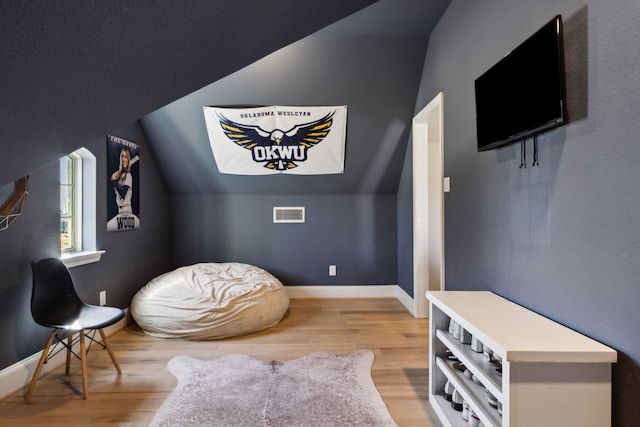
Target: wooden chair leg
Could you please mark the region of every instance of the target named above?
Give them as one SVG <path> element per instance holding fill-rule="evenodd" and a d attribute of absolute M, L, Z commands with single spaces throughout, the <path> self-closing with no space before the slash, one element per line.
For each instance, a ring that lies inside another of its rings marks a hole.
<path fill-rule="evenodd" d="M 118 362 L 113 351 L 112 350 L 108 342 L 106 335 L 103 330 L 104 329 L 99 329 L 99 332 L 101 336 L 102 341 L 105 346 L 114 365 L 118 373 L 118 374 L 122 374 L 122 372 Z"/>
<path fill-rule="evenodd" d="M 67 346 L 66 359 L 66 364 L 65 371 L 66 375 L 69 375 L 70 371 L 70 365 L 72 352 L 71 351 L 72 341 L 73 337 L 73 333 L 72 332 L 68 332 L 67 338 L 68 348 Z"/>
<path fill-rule="evenodd" d="M 80 354 L 82 375 L 83 391 L 83 398 L 88 400 L 88 377 L 86 357 L 85 337 L 84 330 L 79 331 L 80 345 Z"/>
<path fill-rule="evenodd" d="M 56 331 L 54 329 L 50 335 L 48 340 L 43 350 L 42 356 L 39 361 L 27 391 L 24 397 L 25 401 L 28 402 L 31 395 L 34 389 L 36 383 L 38 379 L 43 365 L 46 360 L 50 348 L 54 340 Z"/>

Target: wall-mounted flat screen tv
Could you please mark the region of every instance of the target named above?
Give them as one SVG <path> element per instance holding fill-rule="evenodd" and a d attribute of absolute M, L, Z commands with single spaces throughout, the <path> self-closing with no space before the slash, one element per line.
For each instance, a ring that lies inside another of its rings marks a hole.
<path fill-rule="evenodd" d="M 475 81 L 476 118 L 478 151 L 485 151 L 516 142 L 566 123 L 567 119 L 564 78 L 564 64 L 562 26 L 561 16 L 557 16 L 507 55 Z"/>

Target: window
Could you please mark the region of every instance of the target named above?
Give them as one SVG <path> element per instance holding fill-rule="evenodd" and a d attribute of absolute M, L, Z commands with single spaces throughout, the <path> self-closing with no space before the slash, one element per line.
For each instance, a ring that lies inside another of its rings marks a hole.
<path fill-rule="evenodd" d="M 60 235 L 62 259 L 67 267 L 72 267 L 98 261 L 104 251 L 96 251 L 96 158 L 87 150 L 82 148 L 60 159 Z"/>
<path fill-rule="evenodd" d="M 61 248 L 62 253 L 82 252 L 82 157 L 75 152 L 60 159 L 60 226 Z"/>

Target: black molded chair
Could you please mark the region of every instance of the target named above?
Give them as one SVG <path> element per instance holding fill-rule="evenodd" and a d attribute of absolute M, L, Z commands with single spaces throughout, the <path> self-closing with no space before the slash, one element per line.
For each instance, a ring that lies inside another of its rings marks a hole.
<path fill-rule="evenodd" d="M 37 381 L 42 367 L 44 363 L 64 348 L 55 351 L 59 343 L 67 349 L 66 366 L 66 374 L 69 374 L 71 354 L 81 360 L 83 388 L 83 398 L 88 399 L 88 381 L 86 357 L 93 342 L 107 350 L 117 371 L 121 375 L 121 370 L 114 354 L 107 342 L 107 338 L 102 328 L 115 324 L 125 316 L 124 310 L 118 308 L 86 304 L 79 298 L 68 270 L 61 260 L 54 258 L 46 258 L 32 263 L 33 279 L 33 288 L 31 302 L 31 310 L 34 320 L 39 324 L 53 329 L 50 334 L 28 389 L 25 395 L 25 401 L 29 399 Z M 80 349 L 77 354 L 73 349 L 73 345 L 79 342 Z M 101 335 L 101 341 L 95 339 L 96 330 Z M 85 344 L 85 337 L 90 340 L 88 348 Z M 74 341 L 73 337 L 77 332 L 78 336 Z"/>

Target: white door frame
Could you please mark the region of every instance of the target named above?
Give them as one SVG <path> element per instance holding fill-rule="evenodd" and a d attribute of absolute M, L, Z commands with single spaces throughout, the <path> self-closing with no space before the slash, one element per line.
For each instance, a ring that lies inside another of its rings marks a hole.
<path fill-rule="evenodd" d="M 420 318 L 428 318 L 428 303 L 425 297 L 426 290 L 444 290 L 444 210 L 443 187 L 444 172 L 443 127 L 443 93 L 441 92 L 414 117 L 412 123 L 413 175 L 413 279 L 414 283 L 413 304 L 413 316 Z"/>

